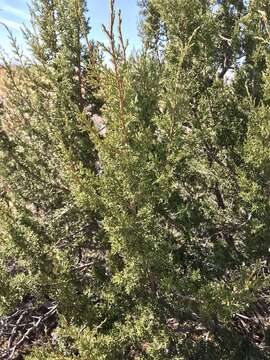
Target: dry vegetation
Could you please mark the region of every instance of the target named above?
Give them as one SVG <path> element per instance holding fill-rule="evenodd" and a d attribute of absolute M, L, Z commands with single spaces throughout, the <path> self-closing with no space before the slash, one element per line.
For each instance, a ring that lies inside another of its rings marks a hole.
<path fill-rule="evenodd" d="M 3 96 L 5 92 L 4 89 L 4 83 L 5 73 L 6 73 L 5 69 L 1 68 L 0 69 L 0 96 Z"/>

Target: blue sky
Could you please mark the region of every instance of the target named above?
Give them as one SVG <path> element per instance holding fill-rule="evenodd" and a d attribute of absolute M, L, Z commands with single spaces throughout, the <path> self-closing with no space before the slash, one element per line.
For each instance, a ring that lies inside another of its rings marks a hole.
<path fill-rule="evenodd" d="M 7 25 L 17 38 L 19 44 L 25 48 L 20 29 L 21 25 L 29 23 L 28 8 L 29 0 L 0 0 L 0 22 L 1 22 Z M 130 44 L 129 51 L 139 48 L 140 44 L 137 27 L 139 22 L 139 9 L 137 5 L 137 0 L 116 0 L 116 6 L 122 10 L 123 22 L 123 31 L 124 37 L 128 39 Z M 88 0 L 88 4 L 90 23 L 92 29 L 90 37 L 102 42 L 106 40 L 106 37 L 101 28 L 101 24 L 108 24 L 109 18 L 109 0 Z M 6 30 L 3 26 L 0 26 L 0 46 L 6 53 L 10 54 L 10 47 Z"/>

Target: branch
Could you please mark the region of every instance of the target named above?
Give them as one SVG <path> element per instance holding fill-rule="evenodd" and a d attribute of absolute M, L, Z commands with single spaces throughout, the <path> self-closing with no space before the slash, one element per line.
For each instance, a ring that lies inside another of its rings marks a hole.
<path fill-rule="evenodd" d="M 118 95 L 119 102 L 120 120 L 122 130 L 124 137 L 124 143 L 127 143 L 127 131 L 125 121 L 125 110 L 124 106 L 125 98 L 124 85 L 122 77 L 119 70 L 119 66 L 117 52 L 115 42 L 114 28 L 115 20 L 115 0 L 110 0 L 110 22 L 108 30 L 103 24 L 102 26 L 103 30 L 109 39 L 110 47 L 108 48 L 102 44 L 101 44 L 106 52 L 110 54 L 113 65 Z M 119 16 L 118 29 L 119 33 L 120 43 L 122 42 L 122 46 L 124 47 L 122 32 L 121 27 L 122 20 L 120 14 Z"/>
<path fill-rule="evenodd" d="M 118 15 L 118 33 L 119 37 L 120 47 L 122 51 L 122 56 L 125 63 L 126 61 L 126 52 L 128 45 L 128 41 L 125 45 L 122 32 L 122 23 L 121 10 L 119 10 Z"/>

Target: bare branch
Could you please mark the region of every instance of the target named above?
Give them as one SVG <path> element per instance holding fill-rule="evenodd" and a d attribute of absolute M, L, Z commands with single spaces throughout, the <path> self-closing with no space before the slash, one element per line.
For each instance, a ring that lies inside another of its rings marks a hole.
<path fill-rule="evenodd" d="M 125 95 L 123 79 L 120 73 L 119 66 L 119 59 L 118 53 L 116 47 L 114 31 L 115 19 L 115 0 L 110 0 L 110 21 L 109 28 L 106 28 L 103 24 L 102 27 L 109 40 L 110 46 L 108 49 L 106 46 L 102 45 L 105 51 L 110 54 L 113 65 L 114 72 L 119 101 L 120 122 L 124 138 L 124 143 L 128 142 L 127 141 L 127 131 L 125 121 L 125 110 L 124 105 L 125 99 Z M 121 15 L 119 21 L 118 32 L 120 29 L 119 35 L 120 43 L 123 42 L 123 39 L 121 27 Z M 124 49 L 124 42 L 122 45 Z"/>

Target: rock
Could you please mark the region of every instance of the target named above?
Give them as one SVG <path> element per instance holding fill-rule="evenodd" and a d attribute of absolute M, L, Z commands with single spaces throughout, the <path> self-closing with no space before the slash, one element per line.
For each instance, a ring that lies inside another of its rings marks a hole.
<path fill-rule="evenodd" d="M 93 113 L 93 106 L 94 105 L 90 104 L 84 108 L 84 111 L 87 116 L 92 122 L 94 126 L 95 129 L 98 133 L 101 138 L 104 138 L 106 134 L 106 123 L 105 119 L 101 116 L 95 113 Z"/>

